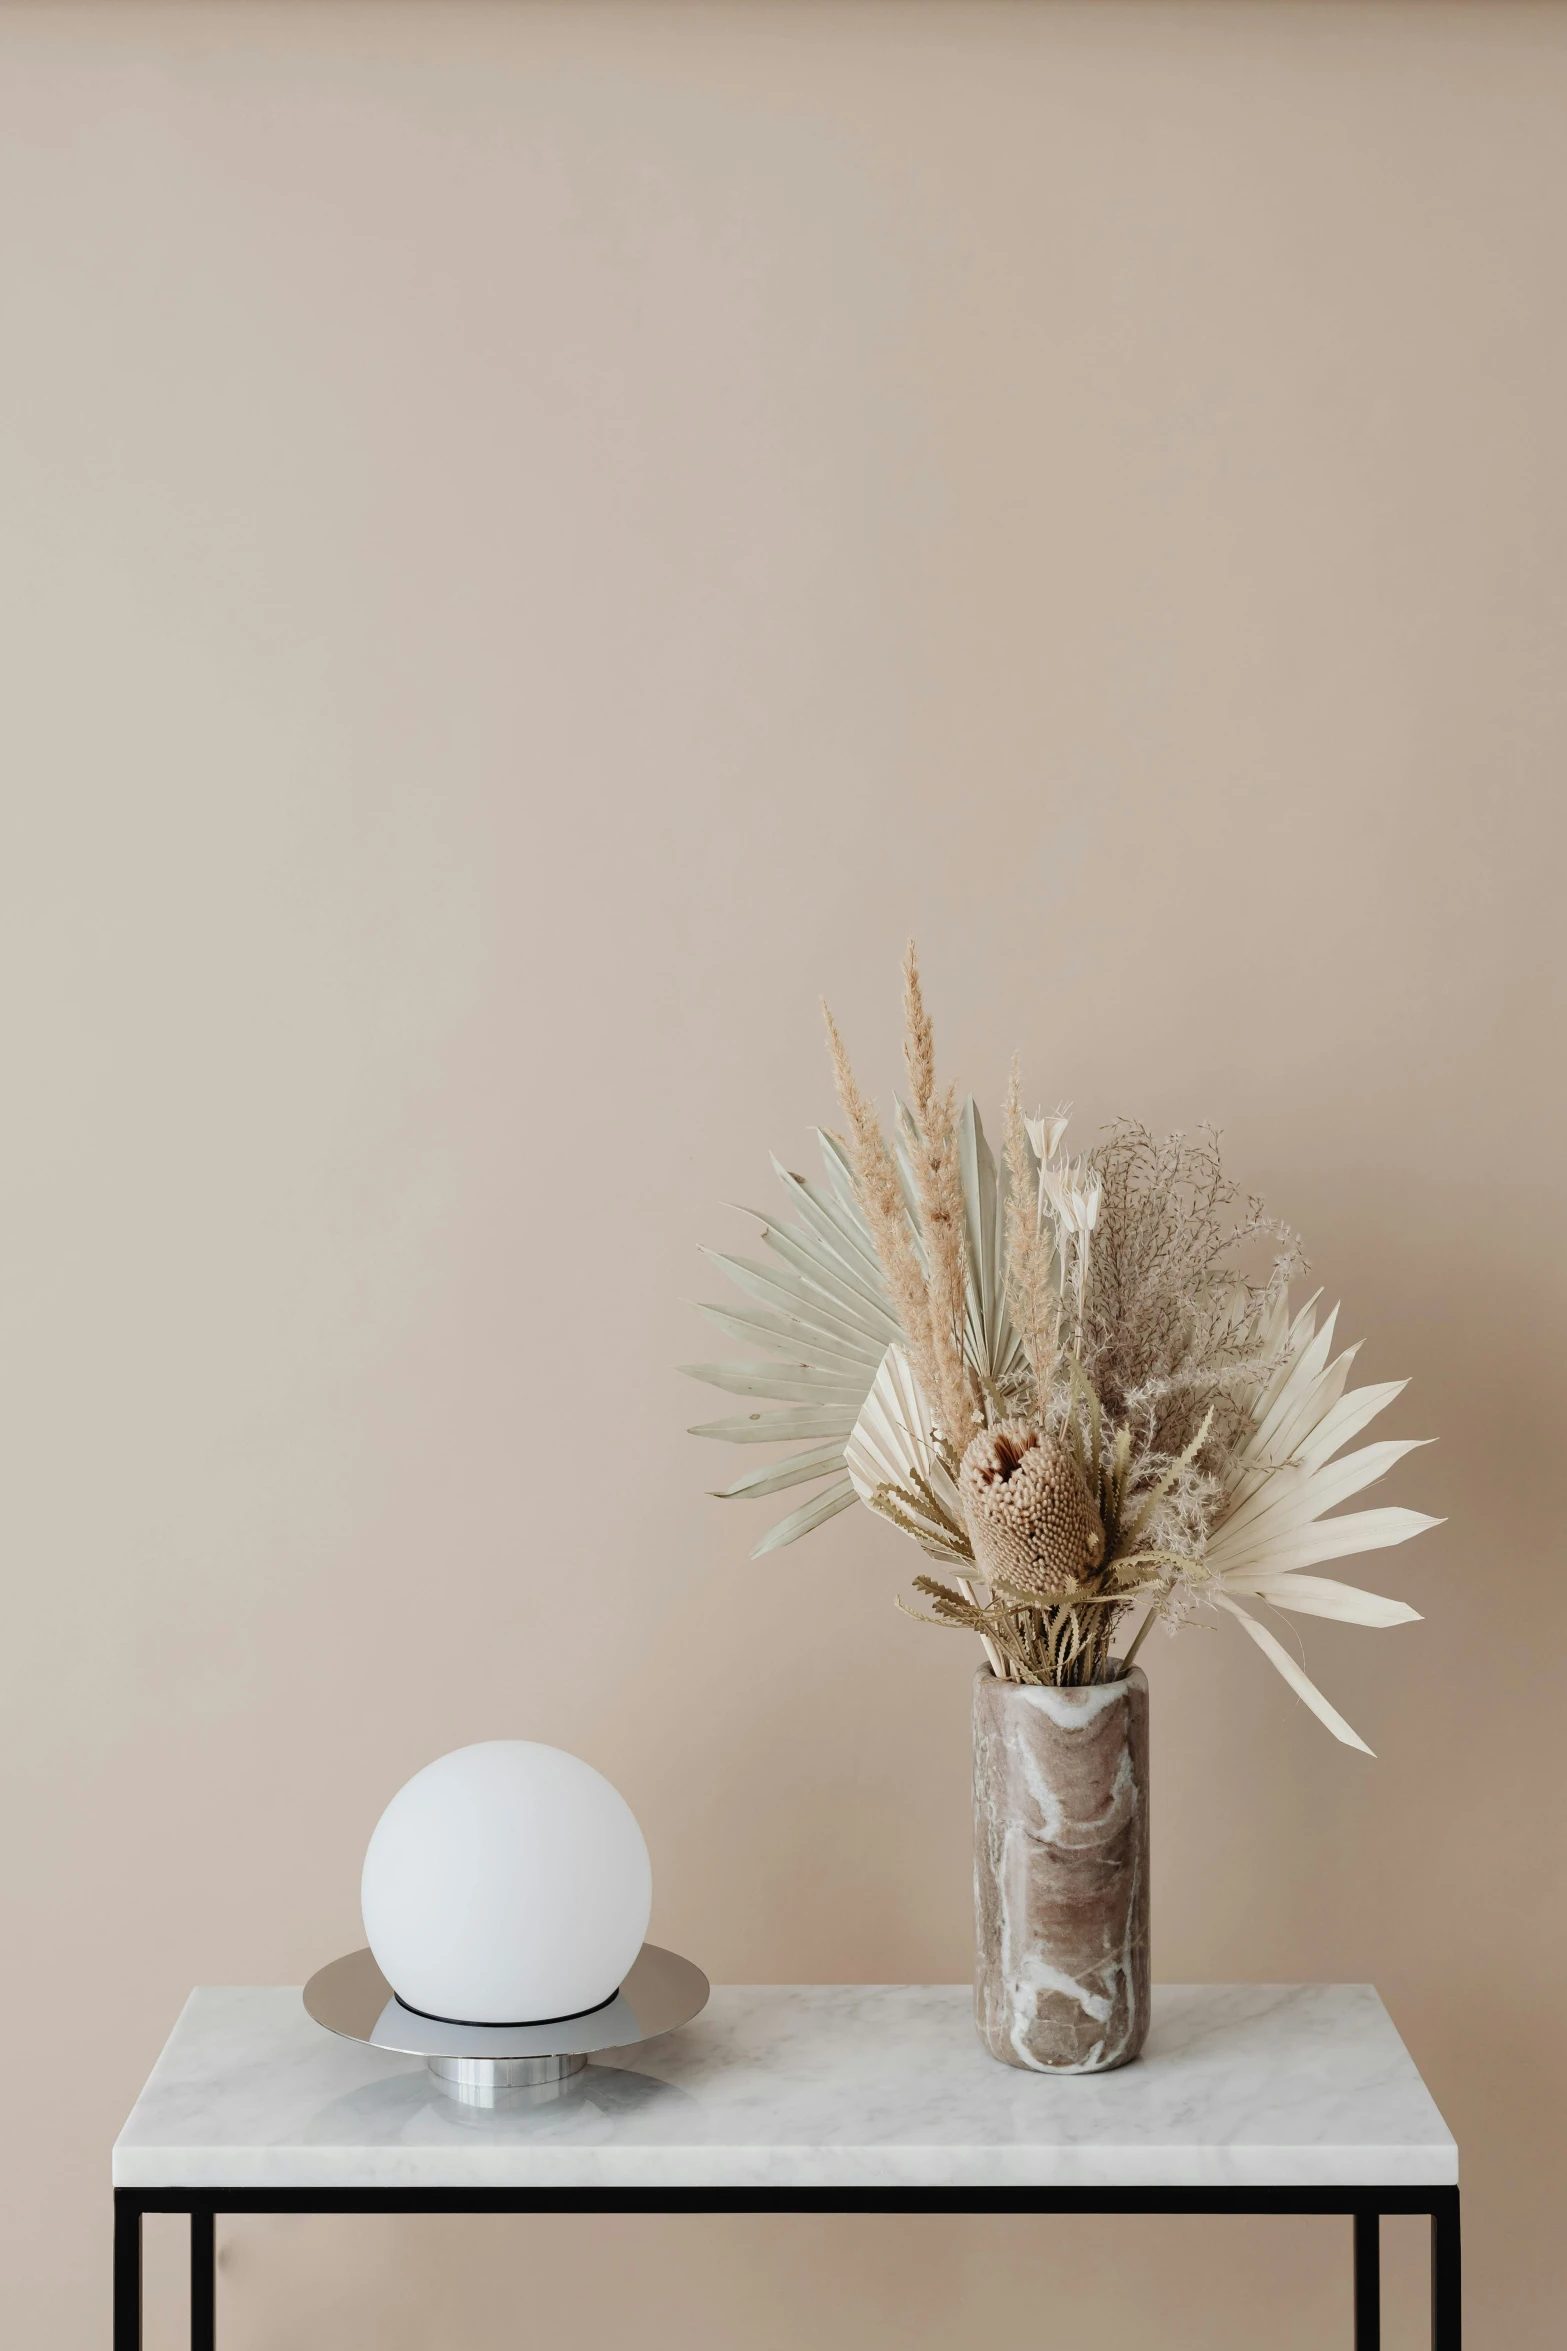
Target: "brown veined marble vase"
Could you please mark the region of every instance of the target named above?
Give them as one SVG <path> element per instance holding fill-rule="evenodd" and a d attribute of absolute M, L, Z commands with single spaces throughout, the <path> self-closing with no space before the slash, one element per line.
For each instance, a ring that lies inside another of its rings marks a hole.
<path fill-rule="evenodd" d="M 1148 1698 L 1146 1677 L 1136 1666 L 1114 1683 L 1059 1689 L 1008 1684 L 985 1669 L 976 1677 L 973 1708 L 975 1821 L 976 2015 L 980 2036 L 995 2059 L 1030 2070 L 1085 2073 L 1109 2070 L 1134 2060 L 1145 2043 L 1149 2018 L 1149 1869 Z"/>

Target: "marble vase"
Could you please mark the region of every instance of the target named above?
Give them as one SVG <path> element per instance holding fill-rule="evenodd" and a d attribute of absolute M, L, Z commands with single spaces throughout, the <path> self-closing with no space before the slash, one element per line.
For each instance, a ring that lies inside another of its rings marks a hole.
<path fill-rule="evenodd" d="M 1139 2054 L 1149 2020 L 1149 1867 L 1148 1700 L 1146 1677 L 1136 1666 L 1116 1682 L 1073 1689 L 1008 1684 L 982 1669 L 974 1688 L 976 2018 L 981 2039 L 996 2060 L 1035 2071 L 1090 2073 L 1125 2065 Z"/>

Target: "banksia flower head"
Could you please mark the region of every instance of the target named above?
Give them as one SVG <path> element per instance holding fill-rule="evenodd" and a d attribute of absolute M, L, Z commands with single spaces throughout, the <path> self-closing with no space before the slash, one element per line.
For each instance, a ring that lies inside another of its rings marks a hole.
<path fill-rule="evenodd" d="M 975 1436 L 964 1453 L 957 1485 L 977 1568 L 990 1582 L 1017 1591 L 1056 1597 L 1070 1589 L 1103 1558 L 1104 1530 L 1066 1445 L 1029 1423 L 1011 1420 Z"/>

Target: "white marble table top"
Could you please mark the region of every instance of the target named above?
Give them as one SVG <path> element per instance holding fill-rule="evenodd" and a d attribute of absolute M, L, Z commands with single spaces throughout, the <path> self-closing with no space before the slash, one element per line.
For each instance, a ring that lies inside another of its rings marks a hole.
<path fill-rule="evenodd" d="M 698 2020 L 615 2061 L 596 2060 L 553 2102 L 521 2108 L 468 2109 L 439 2091 L 423 2064 L 331 2036 L 306 2016 L 298 1989 L 206 1988 L 193 1992 L 113 2151 L 114 2184 L 147 2187 L 1195 2187 L 1445 2185 L 1457 2182 L 1457 2147 L 1372 1986 L 1159 1986 L 1145 2055 L 1126 2069 L 1095 2077 L 1042 2077 L 997 2064 L 978 2043 L 968 1985 L 718 1987 Z"/>

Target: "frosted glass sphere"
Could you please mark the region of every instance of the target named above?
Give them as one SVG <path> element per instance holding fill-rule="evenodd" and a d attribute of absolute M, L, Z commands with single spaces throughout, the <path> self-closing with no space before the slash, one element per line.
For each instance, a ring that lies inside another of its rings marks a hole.
<path fill-rule="evenodd" d="M 481 2024 L 534 2022 L 574 2015 L 606 2002 L 619 1987 L 643 1944 L 650 1913 L 652 1873 L 645 1841 L 629 1806 L 605 1777 L 569 1753 L 529 1741 L 497 1739 L 456 1750 L 419 1771 L 392 1799 L 369 1840 L 360 1895 L 367 1940 L 381 1973 L 405 2005 L 434 2017 Z"/>

